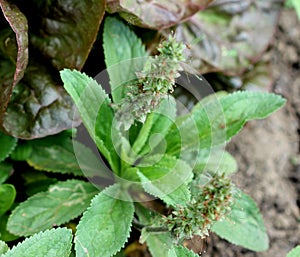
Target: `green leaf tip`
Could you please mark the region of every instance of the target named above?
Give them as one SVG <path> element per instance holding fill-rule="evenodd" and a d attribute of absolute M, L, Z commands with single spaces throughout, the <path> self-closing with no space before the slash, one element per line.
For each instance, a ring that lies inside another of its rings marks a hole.
<path fill-rule="evenodd" d="M 104 54 L 105 58 L 105 62 L 110 79 L 110 84 L 114 103 L 117 103 L 126 96 L 125 87 L 121 85 L 132 79 L 136 78 L 136 72 L 141 66 L 143 62 L 139 60 L 148 55 L 143 44 L 133 31 L 120 20 L 114 17 L 107 17 L 104 22 L 103 43 Z M 137 59 L 140 61 L 136 61 Z"/>
<path fill-rule="evenodd" d="M 64 228 L 58 228 L 56 229 L 46 230 L 26 239 L 22 242 L 17 245 L 0 257 L 50 257 L 56 256 L 63 257 L 69 257 L 71 252 L 72 238 L 72 234 L 71 230 Z"/>

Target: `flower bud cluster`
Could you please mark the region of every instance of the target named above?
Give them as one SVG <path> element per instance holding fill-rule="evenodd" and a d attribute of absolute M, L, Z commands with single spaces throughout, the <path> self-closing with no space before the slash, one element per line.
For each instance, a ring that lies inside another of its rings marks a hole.
<path fill-rule="evenodd" d="M 232 192 L 233 186 L 229 178 L 227 178 L 223 175 L 216 174 L 212 178 L 209 183 L 203 186 L 198 185 L 194 185 L 195 187 L 194 194 L 191 201 L 185 206 L 177 206 L 169 216 L 163 218 L 164 223 L 175 237 L 180 240 L 183 239 L 191 239 L 195 234 L 203 238 L 207 237 L 212 226 L 215 222 L 226 216 L 231 209 L 232 201 Z"/>
<path fill-rule="evenodd" d="M 151 113 L 159 104 L 163 97 L 174 91 L 175 81 L 180 75 L 179 71 L 183 70 L 182 69 L 180 62 L 185 60 L 183 52 L 185 45 L 179 42 L 178 43 L 172 35 L 168 39 L 160 44 L 157 49 L 160 54 L 153 57 L 148 58 L 144 66 L 142 71 L 136 72 L 137 79 L 133 82 L 126 86 L 126 97 L 120 101 L 120 103 L 111 105 L 115 111 L 116 118 L 119 122 L 119 126 L 123 125 L 125 130 L 128 130 L 135 120 L 144 123 L 148 114 Z"/>

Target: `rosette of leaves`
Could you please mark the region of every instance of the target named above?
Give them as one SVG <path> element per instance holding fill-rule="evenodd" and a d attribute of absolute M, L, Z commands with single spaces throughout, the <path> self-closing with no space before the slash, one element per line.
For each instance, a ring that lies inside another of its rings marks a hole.
<path fill-rule="evenodd" d="M 93 256 L 112 256 L 124 247 L 129 236 L 132 223 L 148 232 L 142 236 L 153 256 L 175 256 L 174 253 L 181 252 L 189 256 L 194 256 L 193 252 L 177 246 L 177 236 L 190 237 L 193 233 L 205 235 L 211 226 L 203 226 L 207 223 L 214 224 L 211 228 L 214 232 L 232 242 L 257 251 L 265 250 L 268 246 L 268 238 L 258 208 L 250 197 L 244 194 L 232 195 L 227 175 L 236 171 L 236 163 L 229 153 L 223 151 L 222 147 L 239 131 L 248 120 L 264 118 L 284 104 L 285 100 L 278 95 L 255 92 L 242 92 L 203 99 L 187 115 L 177 117 L 176 102 L 170 94 L 160 102 L 146 117 L 145 121 L 130 125 L 127 135 L 114 124 L 116 112 L 112 105 L 122 103 L 122 99 L 126 99 L 126 87 L 114 91 L 121 82 L 121 77 L 127 83 L 125 70 L 131 79 L 140 80 L 139 72 L 153 71 L 146 66 L 138 70 L 133 70 L 132 59 L 147 55 L 141 42 L 132 31 L 116 18 L 106 18 L 104 29 L 104 48 L 112 92 L 110 97 L 96 81 L 79 71 L 63 70 L 61 76 L 65 87 L 77 106 L 83 122 L 115 177 L 115 184 L 101 192 L 92 200 L 90 208 L 84 213 L 78 225 L 75 240 L 76 253 L 80 256 L 86 254 Z M 170 225 L 170 230 L 157 235 L 151 231 L 156 219 L 161 216 L 162 211 Z M 217 174 L 207 186 L 198 188 L 195 178 L 207 171 Z M 158 198 L 166 205 L 161 209 L 148 210 L 142 199 L 147 199 L 151 196 Z M 190 218 L 193 229 L 186 229 L 187 225 L 179 222 L 182 213 Z M 123 54 L 116 55 L 114 46 L 121 42 L 125 42 L 118 51 Z M 243 212 L 243 219 L 238 220 L 234 214 Z M 198 211 L 202 212 L 203 221 L 194 214 Z M 168 216 L 166 208 L 175 211 Z M 125 65 L 113 66 L 126 60 Z M 231 231 L 243 231 L 238 233 L 231 233 Z M 227 214 L 230 205 L 232 211 Z M 95 242 L 104 242 L 104 246 Z M 150 90 L 157 90 L 154 85 Z M 170 93 L 169 87 L 165 92 Z M 170 45 L 167 40 L 165 46 Z M 135 212 L 137 220 L 133 217 Z M 137 205 L 132 203 L 137 200 Z"/>
<path fill-rule="evenodd" d="M 144 123 L 136 121 L 126 133 L 115 125 L 114 121 L 116 113 L 111 104 L 120 103 L 126 96 L 126 89 L 117 86 L 123 78 L 128 83 L 127 77 L 139 80 L 138 72 L 148 70 L 143 67 L 131 65 L 133 58 L 148 56 L 140 39 L 124 24 L 115 18 L 106 18 L 104 29 L 104 39 L 105 59 L 110 77 L 111 95 L 107 93 L 97 81 L 78 71 L 65 69 L 61 73 L 65 88 L 75 102 L 84 124 L 101 155 L 99 159 L 94 155 L 93 151 L 76 140 L 66 131 L 54 136 L 27 141 L 19 139 L 16 147 L 16 139 L 4 136 L 0 138 L 8 146 L 0 153 L 3 161 L 0 166 L 0 182 L 5 182 L 10 178 L 24 181 L 25 194 L 22 202 L 15 202 L 15 190 L 8 183 L 0 185 L 1 200 L 0 239 L 0 251 L 6 256 L 21 257 L 30 250 L 31 256 L 70 256 L 70 251 L 73 256 L 108 257 L 121 255 L 132 246 L 129 241 L 132 226 L 142 230 L 142 238 L 146 243 L 153 257 L 196 256 L 193 252 L 182 246 L 178 237 L 189 237 L 193 234 L 206 234 L 209 229 L 229 241 L 255 251 L 265 250 L 268 246 L 268 237 L 259 211 L 253 200 L 241 192 L 232 195 L 228 176 L 237 170 L 236 162 L 232 156 L 223 149 L 224 144 L 240 131 L 247 120 L 264 118 L 282 106 L 286 100 L 277 95 L 255 92 L 241 92 L 207 97 L 198 102 L 190 112 L 182 116 L 177 115 L 177 103 L 171 94 L 163 97 L 158 105 L 147 115 Z M 27 162 L 31 169 L 13 173 L 11 160 Z M 10 249 L 3 241 L 9 242 L 21 236 L 28 237 L 22 242 Z M 193 226 L 191 230 L 180 218 L 187 218 Z M 203 175 L 210 174 L 212 180 L 203 183 Z M 168 222 L 157 224 L 157 220 L 161 220 L 163 214 Z M 121 43 L 120 55 L 115 50 L 115 46 Z M 75 235 L 67 228 L 54 228 L 62 226 L 72 228 Z M 115 65 L 125 60 L 126 66 Z M 227 213 L 230 202 L 231 212 Z"/>

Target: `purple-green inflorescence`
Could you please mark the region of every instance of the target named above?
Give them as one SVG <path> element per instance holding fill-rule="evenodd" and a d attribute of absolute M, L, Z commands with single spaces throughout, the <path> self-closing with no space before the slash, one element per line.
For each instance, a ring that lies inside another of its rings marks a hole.
<path fill-rule="evenodd" d="M 179 206 L 175 207 L 171 214 L 163 218 L 164 226 L 167 226 L 169 231 L 179 240 L 192 238 L 195 234 L 203 238 L 209 236 L 210 229 L 215 222 L 225 217 L 231 211 L 233 186 L 229 178 L 227 178 L 223 175 L 215 174 L 209 182 L 205 186 L 194 184 L 194 192 L 192 200 L 185 206 Z"/>
<path fill-rule="evenodd" d="M 147 114 L 151 113 L 159 104 L 162 98 L 174 91 L 175 81 L 180 75 L 179 71 L 183 70 L 180 63 L 185 60 L 183 53 L 185 45 L 179 42 L 178 43 L 172 35 L 167 40 L 162 42 L 157 49 L 160 54 L 153 57 L 148 57 L 142 71 L 136 72 L 137 79 L 132 83 L 126 85 L 127 89 L 126 96 L 117 104 L 112 105 L 115 111 L 115 116 L 118 121 L 120 128 L 123 124 L 125 130 L 128 130 L 135 120 L 143 123 L 146 119 Z"/>

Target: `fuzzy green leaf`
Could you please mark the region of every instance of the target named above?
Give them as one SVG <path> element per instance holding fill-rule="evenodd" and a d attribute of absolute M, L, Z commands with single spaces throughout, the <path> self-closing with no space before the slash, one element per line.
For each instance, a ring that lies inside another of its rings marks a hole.
<path fill-rule="evenodd" d="M 161 155 L 158 155 L 147 158 L 140 163 L 138 167 L 139 170 L 138 175 L 142 181 L 142 185 L 145 191 L 163 200 L 167 204 L 175 206 L 179 204 L 184 206 L 190 198 L 190 193 L 188 185 L 193 176 L 191 167 L 186 163 L 171 156 L 166 155 L 162 156 Z M 156 158 L 161 158 L 160 160 Z"/>
<path fill-rule="evenodd" d="M 16 191 L 14 186 L 10 184 L 1 184 L 0 187 L 0 216 L 10 209 L 10 208 L 14 202 L 16 195 Z"/>
<path fill-rule="evenodd" d="M 62 134 L 58 134 L 58 135 L 46 137 L 46 138 L 28 141 L 23 147 L 30 149 L 30 153 L 26 160 L 28 161 L 29 165 L 33 166 L 35 169 L 39 170 L 71 174 L 78 176 L 93 176 L 93 174 L 99 174 L 99 170 L 101 163 L 97 158 L 91 149 L 87 147 L 79 142 L 68 137 Z"/>
<path fill-rule="evenodd" d="M 0 256 L 2 256 L 2 254 L 6 253 L 9 249 L 9 248 L 5 242 L 4 241 L 0 241 Z"/>
<path fill-rule="evenodd" d="M 64 257 L 69 257 L 71 251 L 72 235 L 71 230 L 64 228 L 59 228 L 57 229 L 53 229 L 49 230 L 36 234 L 33 236 L 24 240 L 22 243 L 20 243 L 5 254 L 0 257 L 51 257 L 55 256 Z"/>
<path fill-rule="evenodd" d="M 228 153 L 227 151 L 220 149 L 202 149 L 198 154 L 194 168 L 194 172 L 200 175 L 203 171 L 207 171 L 213 174 L 218 173 L 222 174 L 223 173 L 228 174 L 233 173 L 237 171 L 237 165 L 236 161 L 233 156 Z"/>
<path fill-rule="evenodd" d="M 200 148 L 202 149 L 211 147 L 217 145 L 221 145 L 227 142 L 240 131 L 243 126 L 247 121 L 255 119 L 261 119 L 265 118 L 284 105 L 285 101 L 281 96 L 269 93 L 253 92 L 249 92 L 243 91 L 229 94 L 220 98 L 215 98 L 215 100 L 202 103 L 201 101 L 195 106 L 187 119 L 179 125 L 179 128 L 173 126 L 172 130 L 168 134 L 166 139 L 168 143 L 167 152 L 173 155 L 178 155 L 182 151 L 189 151 Z M 186 140 L 182 141 L 181 135 L 188 135 L 189 141 Z M 201 144 L 198 144 L 197 138 Z"/>
<path fill-rule="evenodd" d="M 151 253 L 152 256 L 155 257 L 167 256 L 168 252 L 171 247 L 173 243 L 173 240 L 169 232 L 166 232 L 162 233 L 155 233 L 149 234 L 146 240 L 148 248 Z"/>
<path fill-rule="evenodd" d="M 169 250 L 168 255 L 168 257 L 198 257 L 198 255 L 192 251 L 184 247 L 180 246 L 174 246 L 173 248 Z"/>
<path fill-rule="evenodd" d="M 77 157 L 74 152 L 73 143 L 84 148 L 81 154 L 86 154 L 87 156 L 94 154 L 90 151 L 89 153 L 88 150 L 89 150 L 78 142 L 74 142 L 70 139 L 65 139 L 64 144 L 62 144 L 54 138 L 53 141 L 48 144 L 43 140 L 45 139 L 33 140 L 27 144 L 32 148 L 32 152 L 27 160 L 28 164 L 38 170 L 48 171 L 61 173 L 66 174 L 73 174 L 77 176 L 83 176 L 81 168 L 78 164 Z M 92 166 L 91 169 L 95 169 Z M 89 164 L 87 161 L 87 165 Z"/>
<path fill-rule="evenodd" d="M 298 246 L 296 247 L 290 251 L 286 257 L 299 257 L 300 255 L 300 246 Z"/>
<path fill-rule="evenodd" d="M 89 183 L 78 180 L 69 180 L 64 182 L 60 182 L 49 187 L 48 191 L 39 193 L 29 198 L 16 207 L 9 218 L 8 225 L 7 227 L 10 232 L 17 235 L 25 236 L 32 235 L 40 231 L 53 227 L 53 225 L 60 225 L 73 219 L 80 215 L 89 205 L 92 198 L 97 192 L 97 189 Z"/>
<path fill-rule="evenodd" d="M 133 58 L 144 57 L 148 56 L 141 41 L 130 28 L 117 18 L 107 17 L 104 24 L 103 45 L 105 58 L 105 62 L 107 67 L 110 79 L 110 83 L 114 102 L 119 102 L 125 95 L 125 88 L 122 84 L 136 78 L 136 74 L 135 72 L 139 71 L 144 60 L 138 60 Z"/>
<path fill-rule="evenodd" d="M 134 213 L 134 207 L 129 195 L 124 191 L 121 190 L 120 186 L 116 184 L 104 190 L 93 199 L 90 206 L 81 219 L 77 227 L 75 242 L 76 256 L 94 256 L 109 257 L 114 254 L 122 248 L 127 240 L 131 229 L 131 224 Z"/>
<path fill-rule="evenodd" d="M 13 137 L 3 134 L 0 131 L 0 141 L 1 145 L 0 152 L 0 162 L 7 158 L 14 149 L 15 148 L 17 143 L 17 139 Z"/>
<path fill-rule="evenodd" d="M 113 142 L 111 140 L 113 112 L 109 105 L 110 105 L 110 100 L 108 96 L 99 84 L 94 80 L 83 73 L 66 69 L 60 72 L 66 90 L 70 94 L 78 109 L 84 124 L 92 138 L 96 143 L 97 146 L 109 163 L 114 171 L 118 170 L 118 156 L 115 150 Z"/>
<path fill-rule="evenodd" d="M 132 150 L 137 154 L 144 155 L 152 151 L 162 151 L 161 147 L 155 150 L 155 148 L 165 137 L 171 125 L 174 123 L 176 115 L 176 103 L 173 97 L 169 96 L 162 100 L 158 108 L 153 112 L 148 115 L 146 121 L 141 130 L 137 138 L 134 143 Z M 152 152 L 151 154 L 156 154 Z"/>
<path fill-rule="evenodd" d="M 6 181 L 6 180 L 9 176 L 11 171 L 13 168 L 11 163 L 1 162 L 0 165 L 0 184 L 1 184 Z"/>
<path fill-rule="evenodd" d="M 269 245 L 269 241 L 267 233 L 263 222 L 262 217 L 256 204 L 253 199 L 244 193 L 239 192 L 236 197 L 234 205 L 232 207 L 232 211 L 224 220 L 216 222 L 212 228 L 212 231 L 230 242 L 244 247 L 254 251 L 263 251 L 268 249 Z"/>

